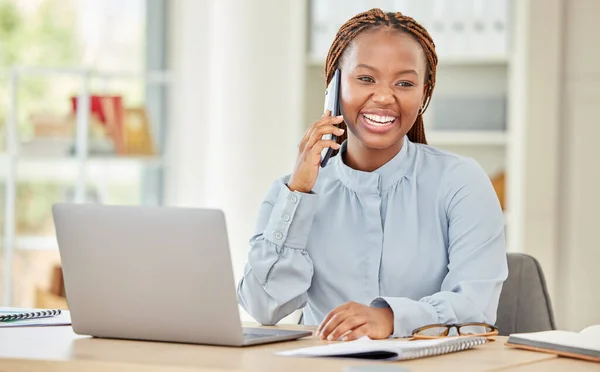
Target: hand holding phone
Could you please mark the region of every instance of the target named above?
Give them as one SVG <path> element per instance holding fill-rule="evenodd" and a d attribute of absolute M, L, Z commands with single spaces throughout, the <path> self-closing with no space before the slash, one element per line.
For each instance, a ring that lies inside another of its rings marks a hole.
<path fill-rule="evenodd" d="M 344 130 L 336 126 L 343 122 L 343 118 L 340 114 L 339 95 L 339 77 L 340 73 L 337 69 L 333 78 L 326 91 L 325 112 L 322 117 L 307 130 L 299 145 L 299 152 L 297 161 L 290 179 L 287 185 L 291 191 L 297 191 L 307 193 L 311 191 L 316 181 L 318 173 L 320 167 L 324 167 L 329 159 L 334 150 L 338 150 L 340 146 L 336 141 L 337 137 L 343 134 Z"/>
<path fill-rule="evenodd" d="M 330 111 L 331 116 L 341 116 L 340 91 L 340 84 L 341 74 L 339 69 L 336 69 L 332 78 L 326 90 L 325 95 L 324 112 Z M 321 167 L 325 167 L 335 148 L 327 147 L 322 150 L 320 163 Z M 328 133 L 321 138 L 324 140 L 331 140 L 337 143 L 337 137 L 334 133 L 330 134 Z"/>

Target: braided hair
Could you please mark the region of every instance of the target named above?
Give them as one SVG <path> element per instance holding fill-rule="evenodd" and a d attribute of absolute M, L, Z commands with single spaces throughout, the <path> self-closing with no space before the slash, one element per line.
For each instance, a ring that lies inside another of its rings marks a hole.
<path fill-rule="evenodd" d="M 438 59 L 435 50 L 435 45 L 427 30 L 413 19 L 398 12 L 385 12 L 377 8 L 360 13 L 350 19 L 340 27 L 330 48 L 326 59 L 325 68 L 326 86 L 330 82 L 341 57 L 352 40 L 360 33 L 366 30 L 378 28 L 386 26 L 410 35 L 418 41 L 422 48 L 427 60 L 427 72 L 425 76 L 426 91 L 424 101 L 414 124 L 407 134 L 410 142 L 427 144 L 425 135 L 422 115 L 428 106 L 430 102 L 436 79 L 436 70 Z M 342 143 L 347 137 L 347 130 L 343 135 L 338 137 L 338 143 Z M 346 129 L 345 123 L 340 123 L 340 128 Z"/>

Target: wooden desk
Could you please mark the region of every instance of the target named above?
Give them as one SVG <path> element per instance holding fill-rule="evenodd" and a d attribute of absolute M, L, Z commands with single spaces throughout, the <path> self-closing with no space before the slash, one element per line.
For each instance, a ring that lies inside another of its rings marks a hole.
<path fill-rule="evenodd" d="M 296 341 L 241 348 L 104 339 L 98 339 L 74 334 L 71 327 L 33 327 L 29 328 L 0 328 L 0 371 L 32 371 L 36 370 L 53 371 L 158 371 L 163 370 L 176 371 L 273 371 L 296 372 L 319 371 L 343 371 L 349 366 L 390 362 L 321 358 L 296 358 L 276 356 L 272 352 L 326 343 L 315 338 L 307 338 Z M 600 369 L 597 364 L 555 357 L 554 355 L 513 349 L 504 346 L 505 338 L 500 337 L 497 341 L 463 352 L 403 362 L 395 362 L 411 371 L 447 370 L 474 371 L 500 370 L 519 367 L 518 371 L 541 370 L 563 370 L 581 368 L 592 370 Z M 314 329 L 310 327 L 281 326 L 292 329 Z"/>

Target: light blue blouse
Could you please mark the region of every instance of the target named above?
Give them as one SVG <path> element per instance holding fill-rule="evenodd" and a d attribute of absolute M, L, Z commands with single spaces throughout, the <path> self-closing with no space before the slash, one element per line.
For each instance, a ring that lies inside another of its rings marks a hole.
<path fill-rule="evenodd" d="M 502 284 L 508 275 L 503 216 L 497 196 L 487 175 L 474 160 L 412 142 L 405 137 L 404 145 L 396 156 L 380 168 L 372 172 L 357 171 L 345 165 L 340 155 L 332 158 L 327 166 L 321 170 L 312 193 L 291 192 L 286 185 L 289 175 L 273 183 L 259 211 L 255 233 L 250 242 L 250 250 L 244 274 L 238 285 L 238 299 L 243 308 L 261 324 L 274 324 L 297 309 L 303 308 L 304 324 L 318 325 L 330 310 L 348 301 L 352 301 L 376 307 L 391 307 L 395 318 L 393 337 L 409 337 L 413 330 L 421 326 L 437 323 L 487 322 L 494 325 Z M 340 151 L 347 150 L 344 142 Z"/>

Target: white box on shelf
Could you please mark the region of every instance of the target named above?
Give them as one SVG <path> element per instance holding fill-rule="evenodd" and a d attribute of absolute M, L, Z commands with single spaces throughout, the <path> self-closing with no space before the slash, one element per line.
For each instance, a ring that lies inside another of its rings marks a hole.
<path fill-rule="evenodd" d="M 34 139 L 21 143 L 20 146 L 21 154 L 25 156 L 49 156 L 53 157 L 68 156 L 74 143 L 74 140 L 70 138 L 34 138 Z"/>
<path fill-rule="evenodd" d="M 58 245 L 55 236 L 17 236 L 15 240 L 15 248 L 19 250 L 53 250 L 58 249 Z"/>
<path fill-rule="evenodd" d="M 426 128 L 425 132 L 428 141 L 431 145 L 438 146 L 502 146 L 506 145 L 507 139 L 507 134 L 503 131 L 487 131 L 465 130 L 448 131 L 438 130 L 431 128 Z"/>
<path fill-rule="evenodd" d="M 506 130 L 506 97 L 502 95 L 455 96 L 439 95 L 433 98 L 431 106 L 433 128 L 440 131 L 448 130 L 455 131 L 465 130 L 488 131 L 502 131 Z"/>

